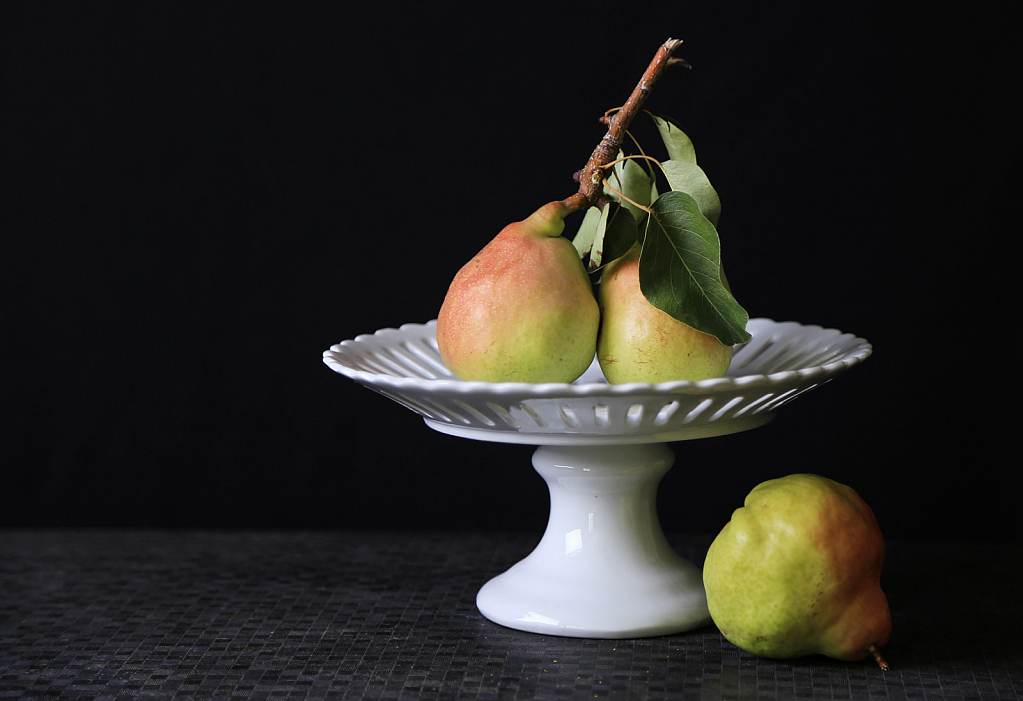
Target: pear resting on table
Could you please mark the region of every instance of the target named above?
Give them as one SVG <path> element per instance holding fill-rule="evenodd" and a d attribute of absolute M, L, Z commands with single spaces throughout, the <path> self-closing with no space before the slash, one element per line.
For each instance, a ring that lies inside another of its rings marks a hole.
<path fill-rule="evenodd" d="M 889 607 L 879 582 L 885 551 L 883 538 L 872 510 L 852 488 L 821 476 L 798 474 L 765 482 L 755 487 L 712 543 L 706 556 L 703 575 L 709 610 L 721 633 L 737 647 L 768 658 L 789 658 L 818 653 L 842 660 L 857 660 L 873 654 L 883 669 L 888 669 L 877 648 L 887 643 L 893 627 Z"/>

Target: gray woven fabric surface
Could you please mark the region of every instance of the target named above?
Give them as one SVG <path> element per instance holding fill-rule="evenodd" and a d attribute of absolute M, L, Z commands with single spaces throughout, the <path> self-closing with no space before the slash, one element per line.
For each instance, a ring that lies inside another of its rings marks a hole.
<path fill-rule="evenodd" d="M 817 655 L 790 661 L 761 660 L 730 645 L 713 626 L 678 635 L 636 640 L 594 640 L 540 636 L 502 628 L 484 619 L 473 604 L 478 587 L 528 553 L 540 534 L 119 531 L 66 530 L 62 531 L 0 531 L 0 698 L 112 698 L 565 699 L 569 698 L 836 699 L 1015 699 L 1023 697 L 1023 597 L 1023 547 L 961 543 L 891 543 L 882 581 L 891 605 L 896 630 L 885 652 L 893 670 L 885 674 L 869 660 L 847 664 Z M 700 563 L 709 538 L 671 538 L 679 553 Z"/>

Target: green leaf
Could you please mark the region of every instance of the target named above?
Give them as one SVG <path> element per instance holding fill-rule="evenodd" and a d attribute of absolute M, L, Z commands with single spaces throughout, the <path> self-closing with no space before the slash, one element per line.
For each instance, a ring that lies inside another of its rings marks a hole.
<path fill-rule="evenodd" d="M 720 200 L 704 171 L 693 162 L 678 160 L 669 160 L 661 163 L 672 190 L 684 192 L 692 196 L 698 202 L 701 213 L 717 228 L 721 208 Z"/>
<path fill-rule="evenodd" d="M 678 123 L 670 117 L 651 115 L 659 131 L 669 155 L 669 159 L 684 161 L 696 164 L 696 157 L 694 145 Z"/>
<path fill-rule="evenodd" d="M 628 159 L 615 164 L 612 175 L 608 176 L 605 191 L 613 200 L 621 202 L 638 222 L 645 212 L 626 200 L 622 200 L 618 194 L 609 188 L 612 187 L 619 192 L 623 193 L 625 197 L 643 206 L 649 206 L 651 200 L 651 191 L 652 179 L 647 171 L 634 159 Z"/>
<path fill-rule="evenodd" d="M 720 246 L 716 229 L 701 212 L 695 198 L 683 192 L 673 191 L 661 195 L 653 205 L 639 264 L 640 287 L 644 295 L 651 304 L 693 328 L 715 336 L 725 345 L 749 341 L 751 337 L 745 330 L 749 317 L 721 281 Z"/>
<path fill-rule="evenodd" d="M 585 258 L 589 253 L 592 247 L 597 230 L 598 222 L 601 214 L 600 210 L 595 207 L 589 207 L 586 212 L 577 232 L 572 241 L 581 258 Z"/>
<path fill-rule="evenodd" d="M 649 214 L 645 211 L 641 211 L 641 215 L 637 220 L 637 238 L 642 239 L 638 232 L 642 232 L 646 230 Z M 659 196 L 656 180 L 651 178 L 650 187 L 649 202 L 655 202 Z"/>
<path fill-rule="evenodd" d="M 596 207 L 588 207 L 578 231 L 572 241 L 581 258 L 588 258 L 587 268 L 591 272 L 624 255 L 636 241 L 638 232 L 636 220 L 625 207 L 616 202 L 608 202 L 602 211 Z"/>
<path fill-rule="evenodd" d="M 617 202 L 608 202 L 602 211 L 595 208 L 590 209 L 599 214 L 595 232 L 589 252 L 588 271 L 593 272 L 625 254 L 636 241 L 637 233 L 637 226 L 635 220 L 629 212 Z"/>

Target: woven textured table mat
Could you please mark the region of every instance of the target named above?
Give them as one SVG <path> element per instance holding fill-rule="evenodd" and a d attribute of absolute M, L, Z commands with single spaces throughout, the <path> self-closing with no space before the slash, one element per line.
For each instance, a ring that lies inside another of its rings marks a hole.
<path fill-rule="evenodd" d="M 870 660 L 848 664 L 817 655 L 788 661 L 761 660 L 730 645 L 713 626 L 678 635 L 636 640 L 592 640 L 533 635 L 496 626 L 481 616 L 473 603 L 479 586 L 530 552 L 540 534 L 460 534 L 380 532 L 63 531 L 0 531 L 0 698 L 437 699 L 699 698 L 704 699 L 1023 699 L 1023 550 L 1020 546 L 934 543 L 891 543 L 882 581 L 892 609 L 896 632 L 884 651 L 893 669 L 885 674 Z M 710 538 L 671 538 L 680 554 L 700 564 Z"/>

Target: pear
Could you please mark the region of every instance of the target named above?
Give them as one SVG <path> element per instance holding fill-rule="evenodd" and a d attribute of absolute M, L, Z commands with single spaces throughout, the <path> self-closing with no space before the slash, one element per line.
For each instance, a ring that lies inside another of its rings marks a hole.
<path fill-rule="evenodd" d="M 459 379 L 471 381 L 542 383 L 575 381 L 589 366 L 594 357 L 600 312 L 587 274 L 575 246 L 560 235 L 564 228 L 563 218 L 572 211 L 559 200 L 545 205 L 524 220 L 507 226 L 454 276 L 438 315 L 436 334 L 442 360 Z"/>
<path fill-rule="evenodd" d="M 883 668 L 887 668 L 876 648 L 887 642 L 893 628 L 888 603 L 879 583 L 884 554 L 884 541 L 872 510 L 852 488 L 818 475 L 798 474 L 765 482 L 755 487 L 712 543 L 704 563 L 704 580 L 710 614 L 723 635 L 738 647 L 766 658 L 789 658 L 818 653 L 841 660 L 857 660 L 873 653 Z"/>
<path fill-rule="evenodd" d="M 732 358 L 732 346 L 723 344 L 715 337 L 685 324 L 650 304 L 641 291 L 639 276 L 640 245 L 636 244 L 625 255 L 606 266 L 599 287 L 599 302 L 602 318 L 597 347 L 597 359 L 608 383 L 648 382 L 655 383 L 676 380 L 698 380 L 722 376 L 726 373 Z"/>

